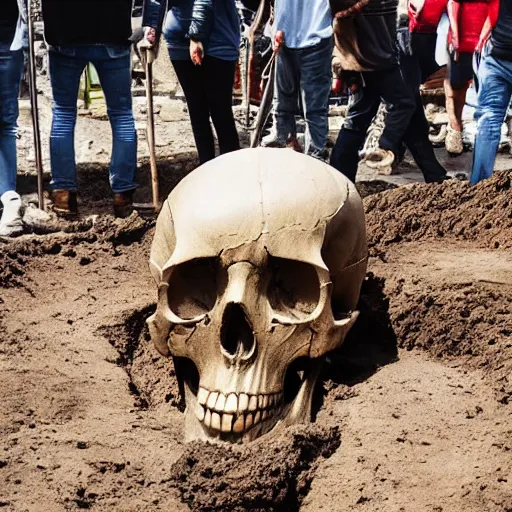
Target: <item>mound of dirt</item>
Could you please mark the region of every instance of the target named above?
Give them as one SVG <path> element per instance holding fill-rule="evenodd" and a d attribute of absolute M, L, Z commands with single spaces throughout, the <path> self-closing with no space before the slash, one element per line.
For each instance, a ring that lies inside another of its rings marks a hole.
<path fill-rule="evenodd" d="M 393 297 L 391 312 L 396 333 L 401 347 L 409 349 L 416 347 L 427 349 L 436 357 L 469 355 L 475 356 L 482 352 L 482 346 L 491 347 L 505 343 L 501 348 L 510 348 L 512 330 L 512 298 L 510 293 L 500 292 L 484 284 L 476 285 L 469 283 L 457 285 L 444 285 L 437 288 L 426 286 L 420 295 L 414 296 L 403 288 L 403 281 L 399 281 L 388 291 Z M 429 329 L 424 328 L 428 325 Z"/>
<path fill-rule="evenodd" d="M 183 454 L 173 467 L 170 481 L 178 488 L 183 500 L 193 512 L 244 512 L 248 510 L 255 512 L 298 512 L 303 497 L 308 493 L 313 476 L 319 461 L 329 457 L 337 450 L 341 443 L 339 429 L 310 425 L 292 427 L 271 438 L 256 442 L 248 446 L 240 447 L 236 446 L 230 447 L 195 442 L 188 445 Z"/>
<path fill-rule="evenodd" d="M 465 356 L 465 367 L 479 369 L 492 381 L 499 401 L 507 405 L 512 399 L 512 361 L 511 357 L 512 339 L 512 300 L 511 287 L 501 292 L 492 286 L 481 284 L 444 285 L 439 287 L 427 286 L 418 295 L 403 290 L 403 283 L 398 282 L 388 290 L 394 298 L 390 311 L 393 326 L 399 340 L 399 346 L 410 350 L 416 347 L 424 349 L 440 359 L 449 356 Z"/>
<path fill-rule="evenodd" d="M 465 367 L 482 370 L 492 383 L 498 400 L 505 404 L 512 400 L 512 360 L 509 355 L 512 343 L 512 282 L 509 278 L 512 261 L 504 249 L 512 249 L 512 173 L 501 172 L 475 186 L 455 180 L 451 180 L 438 185 L 419 184 L 385 191 L 365 199 L 368 239 L 371 256 L 377 257 L 384 264 L 370 266 L 380 275 L 387 276 L 383 294 L 388 298 L 390 321 L 400 349 L 422 348 L 440 360 L 462 356 Z M 404 269 L 404 263 L 411 269 Z"/>
<path fill-rule="evenodd" d="M 390 244 L 436 238 L 471 240 L 479 247 L 498 248 L 512 248 L 512 175 L 506 172 L 497 173 L 490 179 L 473 186 L 457 180 L 450 180 L 443 183 L 430 185 L 420 184 L 401 187 L 365 198 L 368 239 L 371 255 L 382 255 Z"/>
<path fill-rule="evenodd" d="M 387 299 L 389 306 L 387 313 L 399 347 L 409 350 L 416 348 L 423 349 L 439 360 L 460 360 L 465 368 L 480 370 L 492 385 L 499 402 L 506 404 L 512 400 L 512 257 L 509 251 L 490 249 L 475 249 L 473 244 L 446 241 L 440 242 L 419 243 L 399 244 L 387 248 L 384 263 L 378 259 L 371 260 L 371 269 L 378 274 L 387 276 L 382 291 L 372 287 L 368 290 L 377 301 L 383 297 Z"/>
<path fill-rule="evenodd" d="M 81 265 L 86 265 L 97 258 L 98 252 L 112 252 L 115 257 L 118 252 L 118 247 L 140 242 L 144 239 L 149 248 L 151 241 L 151 233 L 148 234 L 156 221 L 152 219 L 144 219 L 135 213 L 126 219 L 115 219 L 111 216 L 103 216 L 96 219 L 90 218 L 76 222 L 53 219 L 46 227 L 47 236 L 37 236 L 26 235 L 16 239 L 0 238 L 0 286 L 5 288 L 27 286 L 27 282 L 20 279 L 25 273 L 25 268 L 34 257 L 49 255 L 62 255 L 72 258 L 78 257 Z"/>

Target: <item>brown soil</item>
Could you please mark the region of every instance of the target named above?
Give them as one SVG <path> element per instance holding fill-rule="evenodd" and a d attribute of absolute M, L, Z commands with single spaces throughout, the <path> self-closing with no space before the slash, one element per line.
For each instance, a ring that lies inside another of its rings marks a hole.
<path fill-rule="evenodd" d="M 154 306 L 155 290 L 146 264 L 155 221 L 135 216 L 122 222 L 105 215 L 75 223 L 57 223 L 45 234 L 31 234 L 12 241 L 0 241 L 0 399 L 3 413 L 0 419 L 0 508 L 7 511 L 67 511 L 81 509 L 123 511 L 238 511 L 377 511 L 512 512 L 512 257 L 510 253 L 512 234 L 510 175 L 501 174 L 475 188 L 455 181 L 440 185 L 416 185 L 381 192 L 380 185 L 368 185 L 364 193 L 376 193 L 365 200 L 372 259 L 360 302 L 361 317 L 342 350 L 329 357 L 315 401 L 315 424 L 288 429 L 274 438 L 239 447 L 181 444 L 182 406 L 171 360 L 160 357 L 150 344 L 144 322 Z M 105 167 L 83 172 L 82 201 L 84 214 L 109 210 Z M 194 165 L 184 156 L 170 163 L 163 178 L 166 192 Z"/>
<path fill-rule="evenodd" d="M 252 446 L 220 449 L 216 446 L 195 442 L 188 445 L 180 459 L 174 466 L 171 479 L 179 490 L 182 498 L 193 511 L 233 511 L 242 512 L 249 510 L 257 512 L 272 511 L 297 511 L 304 497 L 309 491 L 318 461 L 331 456 L 340 447 L 340 434 L 338 428 L 323 428 L 316 425 L 291 428 L 269 440 L 261 439 Z"/>
<path fill-rule="evenodd" d="M 467 182 L 452 180 L 440 186 L 427 186 L 422 184 L 400 187 L 386 193 L 369 197 L 366 202 L 366 208 L 368 220 L 369 245 L 374 256 L 391 244 L 429 239 L 442 239 L 469 240 L 477 247 L 482 247 L 507 249 L 512 247 L 512 175 L 507 172 L 496 173 L 493 179 L 482 182 L 478 187 L 468 186 Z"/>

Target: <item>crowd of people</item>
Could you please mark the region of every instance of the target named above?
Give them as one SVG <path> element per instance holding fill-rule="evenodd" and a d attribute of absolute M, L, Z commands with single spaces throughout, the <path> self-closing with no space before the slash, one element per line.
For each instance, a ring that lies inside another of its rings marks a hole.
<path fill-rule="evenodd" d="M 449 178 L 434 154 L 419 86 L 441 67 L 436 60 L 436 46 L 440 45 L 439 25 L 444 14 L 448 16 L 450 28 L 443 45 L 449 59 L 444 86 L 449 123 L 446 145 L 450 154 L 462 153 L 462 113 L 471 81 L 478 86 L 478 104 L 475 117 L 479 120 L 470 183 L 476 183 L 492 174 L 503 124 L 512 94 L 512 0 L 410 0 L 402 11 L 397 0 L 268 0 L 272 4 L 270 21 L 275 37 L 276 67 L 274 106 L 275 136 L 264 144 L 303 151 L 312 157 L 325 160 L 354 182 L 361 158 L 371 167 L 390 166 L 406 145 L 427 182 L 440 182 Z M 110 178 L 115 216 L 126 217 L 133 211 L 133 195 L 136 189 L 137 139 L 132 108 L 131 60 L 133 0 L 41 0 L 45 38 L 49 52 L 49 73 L 53 95 L 53 118 L 50 137 L 51 176 L 51 197 L 54 211 L 61 216 L 76 216 L 78 211 L 74 138 L 80 77 L 89 62 L 95 66 L 103 89 L 113 136 Z M 215 157 L 214 127 L 221 155 L 241 148 L 233 114 L 233 89 L 240 45 L 240 18 L 234 0 L 143 0 L 144 39 L 141 44 L 156 51 L 162 33 L 175 71 L 184 93 L 200 162 L 204 163 Z M 19 86 L 23 71 L 27 21 L 26 0 L 3 0 L 0 10 L 0 197 L 3 207 L 0 235 L 12 235 L 21 231 L 20 198 L 16 191 L 16 142 Z M 330 87 L 345 87 L 350 93 L 348 112 L 330 156 L 327 148 Z M 377 147 L 366 153 L 362 151 L 368 128 L 382 103 L 386 104 L 386 122 Z M 296 117 L 300 113 L 304 117 L 306 128 L 304 148 L 298 143 Z M 94 22 L 82 18 L 79 13 L 97 12 Z"/>

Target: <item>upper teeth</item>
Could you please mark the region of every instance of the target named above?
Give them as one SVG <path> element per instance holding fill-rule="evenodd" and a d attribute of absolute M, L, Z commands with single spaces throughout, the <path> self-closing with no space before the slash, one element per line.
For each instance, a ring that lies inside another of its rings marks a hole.
<path fill-rule="evenodd" d="M 209 428 L 223 432 L 230 432 L 241 433 L 256 425 L 261 421 L 273 416 L 277 408 L 281 406 L 282 393 L 251 395 L 244 393 L 237 394 L 233 393 L 226 395 L 215 391 L 211 392 L 202 387 L 198 390 L 196 413 L 197 418 Z"/>

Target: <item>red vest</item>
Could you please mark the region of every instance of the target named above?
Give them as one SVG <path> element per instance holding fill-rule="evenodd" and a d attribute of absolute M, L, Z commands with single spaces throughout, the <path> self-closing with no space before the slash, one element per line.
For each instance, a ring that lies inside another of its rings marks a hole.
<path fill-rule="evenodd" d="M 416 18 L 409 7 L 409 20 L 410 18 L 409 28 L 411 32 L 428 33 L 435 33 L 439 22 L 443 14 L 446 10 L 448 0 L 425 0 L 424 6 Z"/>
<path fill-rule="evenodd" d="M 458 27 L 459 31 L 459 53 L 473 53 L 479 41 L 481 32 L 487 18 L 489 9 L 489 5 L 487 1 L 473 1 L 469 2 L 462 2 L 460 6 Z M 451 40 L 451 31 L 448 39 Z"/>

